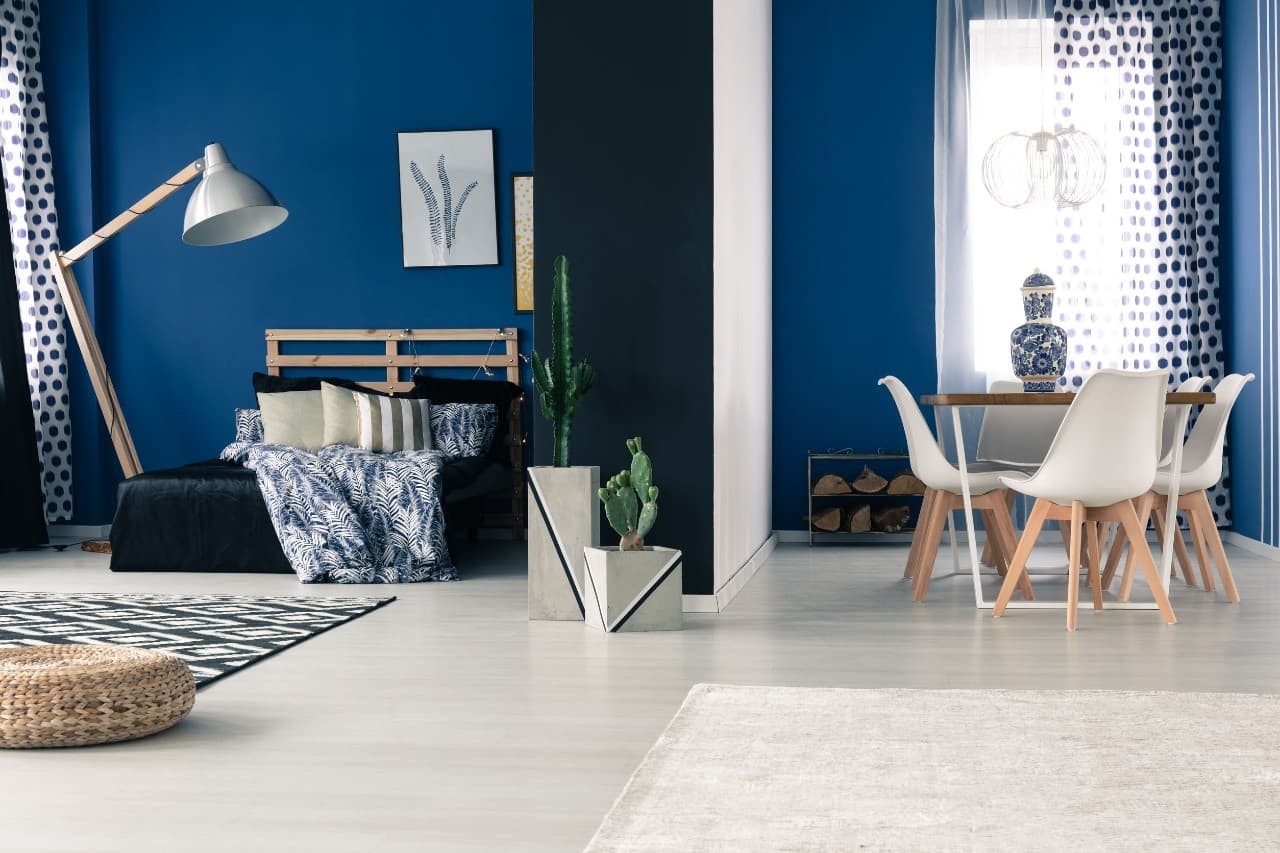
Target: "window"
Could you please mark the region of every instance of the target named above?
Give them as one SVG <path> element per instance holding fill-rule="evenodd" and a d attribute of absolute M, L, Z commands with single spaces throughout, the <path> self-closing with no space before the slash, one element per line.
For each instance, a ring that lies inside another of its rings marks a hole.
<path fill-rule="evenodd" d="M 1055 69 L 1052 22 L 1029 19 L 970 21 L 970 106 L 968 160 L 972 317 L 973 368 L 990 379 L 1011 377 L 1008 334 L 1023 321 L 1019 289 L 1022 281 L 1037 268 L 1056 281 L 1055 321 L 1067 328 L 1074 343 L 1087 343 L 1080 369 L 1123 365 L 1132 334 L 1124 320 L 1136 297 L 1132 253 L 1125 248 L 1137 236 L 1125 230 L 1115 212 L 1134 203 L 1134 187 L 1124 191 L 1124 182 L 1150 180 L 1121 161 L 1121 150 L 1154 143 L 1117 135 L 1141 133 L 1146 124 L 1138 120 L 1125 127 L 1124 116 L 1137 105 L 1150 103 L 1150 80 L 1135 80 L 1132 73 L 1112 67 L 1072 69 L 1069 99 Z M 982 160 L 993 140 L 1012 131 L 1030 132 L 1069 125 L 1088 132 L 1102 145 L 1108 159 L 1106 183 L 1098 197 L 1080 209 L 1059 210 L 1039 204 L 1011 210 L 996 203 L 982 186 Z"/>

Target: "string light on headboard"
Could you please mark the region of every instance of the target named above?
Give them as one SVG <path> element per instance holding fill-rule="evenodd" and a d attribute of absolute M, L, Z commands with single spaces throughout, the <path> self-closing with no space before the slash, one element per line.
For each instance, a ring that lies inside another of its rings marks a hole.
<path fill-rule="evenodd" d="M 421 365 L 418 362 L 416 347 L 416 342 L 411 329 L 406 328 L 401 331 L 401 337 L 407 339 L 409 343 L 410 353 L 414 360 L 414 365 L 410 375 L 411 382 L 421 369 Z"/>
<path fill-rule="evenodd" d="M 421 366 L 417 362 L 416 341 L 411 328 L 401 329 L 401 337 L 409 341 L 410 355 L 414 357 L 415 366 L 411 372 L 411 379 L 419 373 Z M 481 372 L 488 378 L 493 378 L 494 374 L 488 363 L 493 354 L 493 346 L 496 341 L 491 339 L 486 350 L 484 363 L 478 367 L 471 379 L 479 376 Z"/>
<path fill-rule="evenodd" d="M 485 362 L 477 369 L 472 378 L 476 378 L 482 371 L 488 379 L 494 375 L 488 364 L 489 359 L 493 353 L 493 346 L 495 341 L 491 340 L 485 355 Z"/>

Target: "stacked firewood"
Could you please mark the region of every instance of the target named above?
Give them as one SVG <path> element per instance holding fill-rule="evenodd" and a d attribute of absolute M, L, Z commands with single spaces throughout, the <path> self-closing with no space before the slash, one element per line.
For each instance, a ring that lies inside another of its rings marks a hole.
<path fill-rule="evenodd" d="M 903 530 L 912 514 L 908 505 L 889 504 L 873 507 L 869 504 L 858 504 L 847 508 L 836 506 L 823 508 L 815 511 L 809 522 L 815 531 L 863 533 L 871 531 L 893 533 Z M 836 473 L 822 474 L 812 486 L 812 495 L 817 496 L 833 496 L 857 494 L 922 495 L 925 490 L 924 484 L 909 471 L 902 471 L 889 480 L 865 466 L 856 478 L 848 480 Z"/>

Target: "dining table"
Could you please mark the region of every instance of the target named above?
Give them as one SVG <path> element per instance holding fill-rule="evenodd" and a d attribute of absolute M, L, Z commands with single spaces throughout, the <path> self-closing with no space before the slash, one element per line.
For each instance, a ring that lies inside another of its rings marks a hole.
<path fill-rule="evenodd" d="M 976 605 L 978 609 L 992 609 L 995 601 L 985 599 L 980 576 L 980 566 L 961 412 L 965 408 L 986 408 L 996 406 L 1070 406 L 1077 395 L 1073 392 L 1017 392 L 1009 393 L 987 392 L 940 393 L 922 395 L 919 399 L 920 405 L 933 407 L 938 418 L 938 428 L 941 433 L 941 410 L 950 409 L 953 434 L 960 477 L 971 572 Z M 1213 392 L 1167 392 L 1165 404 L 1175 408 L 1177 423 L 1170 467 L 1170 495 L 1179 494 L 1184 440 L 1191 407 L 1213 404 L 1216 398 Z M 1177 500 L 1168 500 L 1164 526 L 1165 536 L 1161 544 L 1160 577 L 1165 589 L 1169 590 L 1174 554 L 1174 537 L 1181 535 L 1177 522 Z M 1010 601 L 1009 609 L 1067 609 L 1067 601 Z M 1152 610 L 1158 609 L 1156 602 L 1110 602 L 1105 606 L 1111 609 L 1129 609 Z"/>

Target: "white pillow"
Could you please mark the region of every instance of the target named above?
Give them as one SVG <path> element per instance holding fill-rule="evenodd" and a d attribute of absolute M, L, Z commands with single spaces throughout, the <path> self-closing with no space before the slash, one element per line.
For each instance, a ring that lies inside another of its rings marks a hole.
<path fill-rule="evenodd" d="M 324 446 L 324 413 L 322 392 L 317 390 L 257 394 L 263 427 L 263 441 L 268 444 L 276 444 L 288 446 L 314 453 Z"/>
<path fill-rule="evenodd" d="M 327 382 L 321 382 L 321 390 L 323 407 L 324 429 L 323 442 L 325 446 L 338 444 L 358 447 L 359 440 L 358 435 L 356 400 L 353 391 Z"/>

